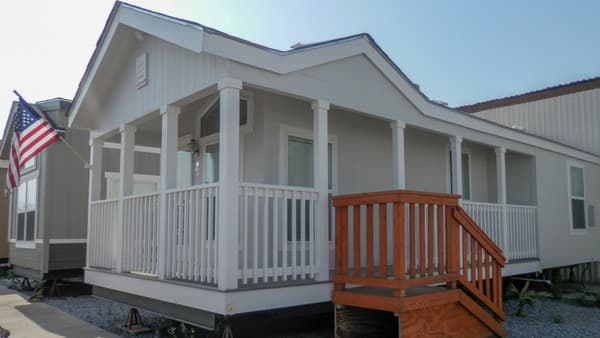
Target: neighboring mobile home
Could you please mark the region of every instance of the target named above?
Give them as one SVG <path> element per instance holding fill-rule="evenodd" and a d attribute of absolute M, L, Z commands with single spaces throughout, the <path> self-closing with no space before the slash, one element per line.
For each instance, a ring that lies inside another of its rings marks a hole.
<path fill-rule="evenodd" d="M 434 102 L 423 95 L 366 33 L 281 51 L 261 46 L 194 23 L 118 2 L 112 11 L 69 110 L 69 126 L 91 130 L 91 163 L 86 282 L 94 285 L 96 293 L 211 328 L 221 316 L 331 301 L 335 275 L 335 302 L 353 299 L 343 291 L 345 283 L 391 287 L 395 296 L 403 296 L 406 287 L 442 282 L 463 287 L 503 319 L 498 276 L 506 256 L 505 276 L 598 259 L 600 234 L 593 228 L 570 225 L 568 180 L 593 188 L 600 184 L 600 156 L 483 120 Z M 560 255 L 540 250 L 538 233 L 562 225 Z M 119 144 L 119 169 L 106 173 L 105 143 Z M 133 157 L 136 148 L 159 154 L 158 163 L 140 163 Z M 586 189 L 585 205 L 600 203 L 600 189 Z M 568 162 L 585 167 L 585 178 L 569 177 Z M 362 195 L 368 192 L 408 189 L 426 193 L 403 191 Z M 478 312 L 491 327 L 495 320 L 484 311 Z M 332 198 L 337 211 L 330 207 L 330 195 L 357 194 Z M 378 277 L 373 277 L 373 265 L 380 265 Z M 483 228 L 485 235 L 474 224 L 464 210 Z M 393 263 L 394 276 L 385 267 Z M 350 221 L 357 230 L 348 232 Z"/>
<path fill-rule="evenodd" d="M 21 170 L 20 185 L 9 194 L 8 223 L 9 260 L 18 275 L 37 280 L 67 276 L 81 275 L 82 268 L 85 264 L 85 255 L 87 223 L 88 169 L 67 148 L 63 143 L 57 140 L 26 164 Z M 71 100 L 56 98 L 38 102 L 34 106 L 41 111 L 59 128 L 66 128 L 67 124 L 66 114 Z M 13 129 L 14 118 L 19 102 L 13 102 L 4 132 L 3 141 L 0 150 L 0 160 L 8 162 Z M 85 156 L 89 153 L 88 142 L 90 132 L 67 129 L 63 137 Z M 2 174 L 3 187 L 6 172 Z"/>
<path fill-rule="evenodd" d="M 0 197 L 0 264 L 7 263 L 9 255 L 8 228 L 8 198 L 4 193 Z M 3 187 L 5 182 L 8 162 L 4 160 L 0 160 L 0 183 Z M 2 143 L 1 139 L 0 143 Z"/>
<path fill-rule="evenodd" d="M 486 101 L 458 108 L 482 118 L 516 129 L 571 146 L 595 155 L 600 156 L 600 77 L 573 82 L 513 96 Z M 579 230 L 592 231 L 596 224 L 596 205 L 588 200 L 591 190 L 597 190 L 599 185 L 593 185 L 595 173 L 589 171 L 577 161 L 571 161 L 569 167 L 573 177 L 582 177 L 579 182 L 586 181 L 583 186 L 578 185 L 577 180 L 569 182 L 571 223 Z M 564 245 L 565 237 L 569 238 L 573 245 L 577 240 L 577 232 L 569 232 L 573 236 L 565 236 L 566 230 L 563 223 L 553 222 L 545 226 L 544 231 L 540 233 L 540 248 L 543 257 L 547 257 L 550 263 L 543 266 L 565 266 L 576 262 L 575 253 L 571 255 L 569 250 L 564 251 L 555 249 Z M 597 262 L 590 266 L 577 266 L 578 276 L 583 272 L 586 279 L 600 281 L 600 264 Z M 586 262 L 597 261 L 597 256 L 587 258 Z"/>

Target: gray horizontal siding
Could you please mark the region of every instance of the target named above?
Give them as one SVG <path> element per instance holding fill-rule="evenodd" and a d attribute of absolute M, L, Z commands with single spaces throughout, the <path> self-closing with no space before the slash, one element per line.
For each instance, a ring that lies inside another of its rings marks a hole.
<path fill-rule="evenodd" d="M 37 244 L 35 249 L 23 248 L 17 248 L 14 243 L 10 243 L 9 248 L 9 262 L 17 267 L 21 267 L 33 270 L 39 271 L 41 266 L 41 256 L 42 245 Z"/>

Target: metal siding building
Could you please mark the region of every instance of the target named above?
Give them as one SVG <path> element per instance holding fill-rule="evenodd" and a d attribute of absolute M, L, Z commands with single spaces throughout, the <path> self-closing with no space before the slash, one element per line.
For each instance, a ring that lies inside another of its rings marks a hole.
<path fill-rule="evenodd" d="M 504 125 L 525 131 L 529 133 L 555 141 L 598 155 L 600 154 L 600 78 L 593 79 L 566 84 L 520 95 L 483 102 L 458 108 L 483 118 Z"/>

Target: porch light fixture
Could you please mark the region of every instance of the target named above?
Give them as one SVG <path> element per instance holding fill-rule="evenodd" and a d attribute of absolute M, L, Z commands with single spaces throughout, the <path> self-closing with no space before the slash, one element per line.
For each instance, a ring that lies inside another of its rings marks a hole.
<path fill-rule="evenodd" d="M 197 141 L 193 138 L 192 138 L 187 145 L 188 151 L 192 153 L 193 156 L 197 156 L 199 153 L 199 145 Z"/>

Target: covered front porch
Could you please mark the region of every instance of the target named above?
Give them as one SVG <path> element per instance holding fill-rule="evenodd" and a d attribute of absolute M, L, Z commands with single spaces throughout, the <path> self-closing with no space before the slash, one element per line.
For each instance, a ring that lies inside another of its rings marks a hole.
<path fill-rule="evenodd" d="M 200 288 L 206 293 L 217 292 L 237 293 L 288 287 L 297 289 L 298 302 L 303 302 L 301 289 L 317 287 L 320 301 L 329 300 L 335 233 L 335 214 L 330 197 L 339 194 L 405 189 L 462 195 L 461 205 L 503 251 L 509 263 L 538 259 L 535 196 L 535 169 L 532 155 L 407 124 L 374 117 L 367 112 L 350 111 L 321 99 L 308 100 L 226 78 L 204 90 L 100 135 L 96 133 L 91 141 L 90 206 L 88 236 L 88 277 L 109 285 L 111 279 L 138 278 L 145 284 L 162 283 L 164 288 Z M 258 300 L 255 307 L 229 309 L 213 306 L 214 312 L 229 313 L 270 308 L 269 300 Z M 215 297 L 228 297 L 221 293 L 215 293 Z"/>

